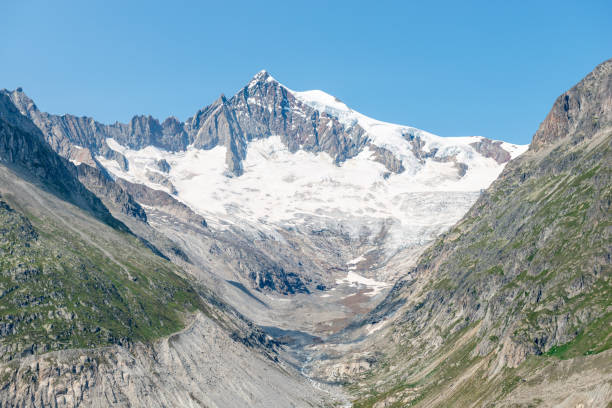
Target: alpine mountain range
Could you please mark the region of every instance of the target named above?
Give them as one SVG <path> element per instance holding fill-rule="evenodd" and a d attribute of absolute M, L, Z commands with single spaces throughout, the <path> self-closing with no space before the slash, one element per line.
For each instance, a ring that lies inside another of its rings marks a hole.
<path fill-rule="evenodd" d="M 146 406 L 241 407 L 568 406 L 606 406 L 612 399 L 610 292 L 611 264 L 612 60 L 607 60 L 556 101 L 528 146 L 475 136 L 441 137 L 417 128 L 383 122 L 365 116 L 324 91 L 293 91 L 262 70 L 229 99 L 225 94 L 184 121 L 135 115 L 129 123 L 102 124 L 93 118 L 43 113 L 22 89 L 0 90 L 0 407 Z"/>

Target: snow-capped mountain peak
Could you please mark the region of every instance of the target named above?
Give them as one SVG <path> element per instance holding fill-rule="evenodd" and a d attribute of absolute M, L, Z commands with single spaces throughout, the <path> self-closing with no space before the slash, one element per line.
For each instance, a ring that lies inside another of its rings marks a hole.
<path fill-rule="evenodd" d="M 420 129 L 378 121 L 353 110 L 340 100 L 320 90 L 296 91 L 281 84 L 265 70 L 258 72 L 247 85 L 230 98 L 222 96 L 183 123 L 171 119 L 160 124 L 155 118 L 136 117 L 128 124 L 101 125 L 92 119 L 42 114 L 34 108 L 23 109 L 40 127 L 48 132 L 47 137 L 59 153 L 70 159 L 102 166 L 115 177 L 167 192 L 206 218 L 212 227 L 223 228 L 233 225 L 273 234 L 280 228 L 325 229 L 336 230 L 355 238 L 384 236 L 382 246 L 390 253 L 406 247 L 418 247 L 457 220 L 472 205 L 478 194 L 494 180 L 509 160 L 527 148 L 481 137 L 440 137 Z"/>
<path fill-rule="evenodd" d="M 274 82 L 278 83 L 275 78 L 272 77 L 267 70 L 264 69 L 255 74 L 247 86 L 248 87 L 252 86 L 257 83 L 262 82 Z"/>

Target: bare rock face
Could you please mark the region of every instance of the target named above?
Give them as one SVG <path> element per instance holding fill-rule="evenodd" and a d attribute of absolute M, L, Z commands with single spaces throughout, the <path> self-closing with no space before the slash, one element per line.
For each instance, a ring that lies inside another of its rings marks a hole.
<path fill-rule="evenodd" d="M 108 208 L 115 209 L 122 213 L 135 218 L 143 222 L 147 221 L 146 211 L 133 198 L 130 194 L 114 182 L 110 176 L 98 168 L 82 163 L 77 166 L 78 177 L 82 184 L 89 190 L 102 199 L 104 203 Z"/>
<path fill-rule="evenodd" d="M 208 226 L 205 219 L 191 210 L 191 209 L 164 191 L 152 189 L 142 184 L 135 184 L 123 179 L 116 179 L 116 184 L 131 195 L 137 202 L 150 206 L 154 206 L 183 220 L 204 227 Z"/>
<path fill-rule="evenodd" d="M 402 173 L 405 169 L 401 162 L 392 152 L 387 149 L 371 144 L 369 144 L 369 149 L 373 151 L 374 155 L 374 160 L 384 165 L 389 171 L 397 174 Z"/>
<path fill-rule="evenodd" d="M 267 72 L 261 71 L 245 87 L 229 100 L 223 94 L 216 102 L 200 111 L 186 122 L 186 127 L 195 147 L 207 149 L 219 144 L 227 146 L 227 157 L 226 162 L 231 173 L 239 176 L 242 172 L 241 161 L 245 158 L 247 141 L 279 134 L 291 152 L 300 149 L 316 152 L 327 152 L 339 163 L 359 153 L 367 143 L 365 131 L 358 126 L 346 127 L 335 118 L 325 113 L 321 113 L 299 101 L 288 90 L 275 80 Z"/>
<path fill-rule="evenodd" d="M 139 149 L 145 146 L 155 146 L 170 151 L 175 151 L 184 150 L 188 144 L 187 135 L 181 123 L 176 118 L 172 117 L 165 120 L 161 125 L 157 119 L 149 116 L 136 116 L 126 125 L 117 123 L 106 128 L 107 137 L 113 137 L 120 143 L 133 149 Z"/>
<path fill-rule="evenodd" d="M 161 159 L 156 162 L 157 169 L 164 173 L 168 173 L 170 171 L 171 167 L 169 163 L 164 159 Z"/>
<path fill-rule="evenodd" d="M 0 161 L 12 167 L 25 177 L 34 179 L 59 196 L 82 208 L 106 223 L 120 229 L 127 230 L 127 227 L 113 217 L 100 200 L 83 186 L 78 179 L 77 171 L 74 165 L 54 152 L 45 141 L 39 129 L 27 118 L 20 113 L 5 94 L 0 91 Z"/>
<path fill-rule="evenodd" d="M 148 180 L 156 184 L 166 187 L 170 192 L 170 194 L 176 195 L 177 191 L 175 187 L 172 183 L 167 177 L 167 176 L 158 172 L 147 171 L 146 176 Z"/>
<path fill-rule="evenodd" d="M 610 126 L 612 122 L 612 60 L 608 60 L 598 66 L 579 83 L 564 94 L 558 97 L 551 110 L 534 135 L 530 148 L 537 151 L 548 145 L 558 142 L 570 136 L 572 137 L 572 143 L 577 143 L 586 138 L 590 137 L 597 132 Z"/>
<path fill-rule="evenodd" d="M 501 147 L 502 141 L 492 141 L 492 140 L 483 138 L 481 141 L 477 142 L 471 144 L 475 149 L 485 157 L 493 158 L 497 163 L 504 163 L 508 162 L 511 158 L 510 154 L 505 150 Z"/>
<path fill-rule="evenodd" d="M 114 138 L 118 142 L 133 149 L 139 149 L 149 145 L 172 151 L 184 150 L 188 144 L 188 138 L 182 123 L 175 118 L 168 118 L 161 125 L 157 119 L 147 116 L 134 116 L 128 124 L 117 123 L 110 125 L 102 124 L 89 117 L 78 117 L 68 114 L 60 116 L 41 112 L 30 98 L 21 89 L 10 92 L 3 89 L 3 94 L 9 97 L 22 114 L 31 120 L 41 131 L 45 139 L 57 153 L 66 158 L 70 158 L 73 145 L 89 149 L 95 155 L 100 154 L 111 159 L 107 155 L 112 153 L 105 142 L 105 138 Z"/>
<path fill-rule="evenodd" d="M 122 154 L 114 150 L 109 148 L 105 141 L 104 141 L 99 151 L 100 154 L 107 159 L 113 160 L 118 164 L 121 169 L 125 171 L 129 170 L 129 163 L 126 157 Z M 93 160 L 96 164 L 98 164 L 95 158 Z"/>
<path fill-rule="evenodd" d="M 306 104 L 272 77 L 265 71 L 260 71 L 250 82 L 231 98 L 222 95 L 212 104 L 203 108 L 183 123 L 172 116 L 161 123 L 150 116 L 134 116 L 128 124 L 117 123 L 110 125 L 101 124 L 91 118 L 68 115 L 58 116 L 40 112 L 32 100 L 25 95 L 22 90 L 4 91 L 23 114 L 32 120 L 41 130 L 45 138 L 55 151 L 64 157 L 74 159 L 76 145 L 80 149 L 88 149 L 91 155 L 78 161 L 89 163 L 98 155 L 117 161 L 122 168 L 126 168 L 127 160 L 107 146 L 106 139 L 112 138 L 123 146 L 137 150 L 151 145 L 168 151 L 184 151 L 189 145 L 203 149 L 211 149 L 217 146 L 226 146 L 226 163 L 228 176 L 239 176 L 244 172 L 242 164 L 250 141 L 278 135 L 291 152 L 299 150 L 328 153 L 338 165 L 355 156 L 368 147 L 374 151 L 374 159 L 385 165 L 391 173 L 401 173 L 404 169 L 400 159 L 383 147 L 372 144 L 368 133 L 357 123 L 345 123 L 335 116 Z M 484 138 L 472 146 L 483 155 L 494 158 L 498 163 L 506 163 L 511 155 L 501 147 L 501 142 L 495 142 Z M 405 138 L 411 142 L 415 157 L 422 162 L 428 159 L 437 160 L 436 151 L 425 150 L 423 140 L 406 130 Z"/>
<path fill-rule="evenodd" d="M 67 158 L 72 158 L 74 145 L 89 149 L 93 156 L 100 154 L 109 159 L 117 159 L 119 164 L 125 166 L 125 160 L 107 147 L 105 139 L 112 138 L 122 145 L 134 149 L 153 146 L 170 151 L 185 150 L 190 143 L 198 148 L 209 149 L 221 144 L 227 148 L 226 163 L 230 174 L 237 176 L 242 174 L 242 161 L 246 156 L 247 143 L 251 140 L 279 134 L 292 152 L 299 149 L 328 153 L 339 163 L 357 154 L 366 146 L 368 139 L 365 131 L 357 125 L 347 127 L 330 115 L 318 111 L 296 99 L 291 93 L 265 71 L 256 75 L 250 83 L 229 100 L 223 95 L 215 102 L 199 111 L 184 123 L 172 117 L 161 123 L 150 116 L 136 116 L 127 124 L 116 123 L 111 125 L 104 125 L 90 118 L 70 115 L 59 116 L 40 112 L 33 102 L 22 90 L 4 93 L 11 98 L 14 104 L 41 129 L 45 138 L 55 151 Z"/>
<path fill-rule="evenodd" d="M 218 407 L 331 407 L 334 402 L 333 394 L 315 388 L 294 369 L 267 356 L 255 347 L 246 345 L 223 330 L 212 320 L 200 314 L 186 330 L 150 345 L 137 344 L 129 349 L 117 346 L 91 350 L 70 350 L 29 357 L 0 366 L 0 400 L 5 406 L 70 408 L 84 406 L 144 407 L 193 406 Z"/>

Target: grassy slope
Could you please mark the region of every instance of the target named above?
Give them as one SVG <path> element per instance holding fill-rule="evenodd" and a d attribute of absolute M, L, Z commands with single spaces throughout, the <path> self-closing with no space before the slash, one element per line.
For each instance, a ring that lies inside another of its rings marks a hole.
<path fill-rule="evenodd" d="M 604 380 L 610 374 L 609 351 L 612 344 L 612 299 L 611 274 L 612 132 L 606 126 L 590 138 L 578 131 L 570 138 L 527 153 L 508 165 L 504 173 L 478 201 L 463 220 L 425 252 L 413 274 L 417 279 L 397 285 L 386 304 L 401 305 L 396 315 L 396 323 L 386 338 L 386 354 L 375 368 L 349 387 L 358 397 L 355 407 L 370 407 L 383 401 L 389 406 L 475 406 L 499 405 L 529 381 L 542 390 L 549 379 L 541 374 L 553 370 L 564 360 L 572 359 L 564 375 L 568 378 L 577 370 L 588 366 L 603 375 L 593 381 Z M 535 393 L 528 405 L 554 397 Z M 587 357 L 603 353 L 601 359 Z"/>
<path fill-rule="evenodd" d="M 57 218 L 42 212 L 37 214 L 17 211 L 4 201 L 0 201 L 0 325 L 3 332 L 0 351 L 4 360 L 27 354 L 67 348 L 89 347 L 151 339 L 169 334 L 183 328 L 183 314 L 202 306 L 199 297 L 186 279 L 179 276 L 175 267 L 155 255 L 132 235 L 114 230 L 91 219 L 91 225 L 76 224 L 75 228 L 91 228 L 83 235 L 69 228 Z M 99 234 L 92 234 L 98 228 Z"/>

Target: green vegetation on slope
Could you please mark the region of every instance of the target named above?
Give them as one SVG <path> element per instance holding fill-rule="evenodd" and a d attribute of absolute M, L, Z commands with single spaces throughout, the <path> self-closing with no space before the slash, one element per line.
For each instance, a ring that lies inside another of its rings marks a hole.
<path fill-rule="evenodd" d="M 199 297 L 187 280 L 179 276 L 171 264 L 156 256 L 133 236 L 126 233 L 109 230 L 114 236 L 100 244 L 84 237 L 51 218 L 38 219 L 33 215 L 26 216 L 13 209 L 5 201 L 0 201 L 0 337 L 0 354 L 4 360 L 28 354 L 68 348 L 92 347 L 113 344 L 126 344 L 139 340 L 148 340 L 178 331 L 183 327 L 184 313 L 202 307 Z"/>
<path fill-rule="evenodd" d="M 377 366 L 353 384 L 352 389 L 359 397 L 354 406 L 367 408 L 384 401 L 385 406 L 481 406 L 505 399 L 518 387 L 527 386 L 524 379 L 562 364 L 565 360 L 581 361 L 594 354 L 605 353 L 612 347 L 612 210 L 612 134 L 609 121 L 599 121 L 596 128 L 581 129 L 575 123 L 591 123 L 583 118 L 609 107 L 611 61 L 567 94 L 572 98 L 559 98 L 552 115 L 542 126 L 537 146 L 509 164 L 500 177 L 481 197 L 461 222 L 434 243 L 420 258 L 411 279 L 400 283 L 372 316 L 378 321 L 390 310 L 396 310 L 394 327 L 387 337 L 386 353 Z M 474 325 L 479 327 L 460 343 L 456 337 Z M 564 375 L 571 375 L 576 364 L 571 364 Z M 559 129 L 571 132 L 550 136 Z M 603 365 L 598 370 L 611 370 Z"/>

